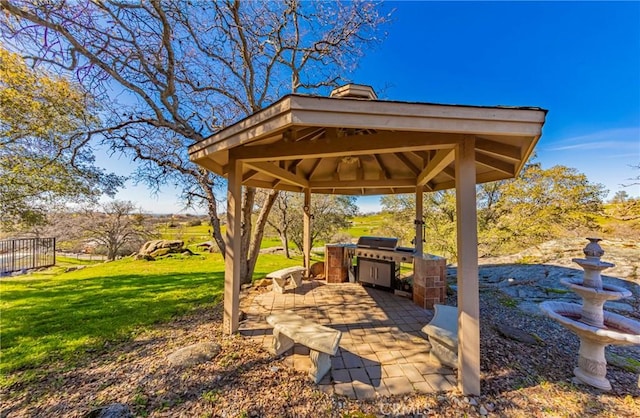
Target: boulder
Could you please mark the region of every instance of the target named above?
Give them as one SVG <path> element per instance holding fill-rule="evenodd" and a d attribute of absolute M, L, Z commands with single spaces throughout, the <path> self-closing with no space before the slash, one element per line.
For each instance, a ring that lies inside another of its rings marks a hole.
<path fill-rule="evenodd" d="M 119 403 L 114 403 L 109 405 L 91 410 L 91 411 L 84 415 L 84 418 L 131 418 L 135 417 L 127 405 Z"/>
<path fill-rule="evenodd" d="M 135 261 L 136 260 L 155 261 L 155 258 L 147 254 L 136 254 L 134 257 Z"/>
<path fill-rule="evenodd" d="M 190 366 L 206 362 L 217 356 L 221 349 L 220 345 L 212 342 L 203 342 L 184 347 L 169 355 L 167 359 L 172 367 L 181 367 Z"/>
<path fill-rule="evenodd" d="M 184 251 L 184 241 L 180 240 L 151 240 L 142 245 L 142 246 L 138 252 L 138 256 L 151 255 L 149 256 L 156 257 L 153 253 L 164 255 L 171 253 L 180 253 Z"/>
<path fill-rule="evenodd" d="M 171 251 L 171 249 L 169 248 L 160 248 L 154 251 L 149 254 L 151 257 L 155 258 L 169 254 Z"/>
<path fill-rule="evenodd" d="M 539 338 L 522 330 L 506 324 L 497 324 L 495 327 L 499 334 L 506 338 L 532 345 L 542 344 L 542 342 Z"/>
<path fill-rule="evenodd" d="M 324 262 L 317 262 L 310 265 L 310 277 L 314 278 L 324 276 L 325 266 Z"/>

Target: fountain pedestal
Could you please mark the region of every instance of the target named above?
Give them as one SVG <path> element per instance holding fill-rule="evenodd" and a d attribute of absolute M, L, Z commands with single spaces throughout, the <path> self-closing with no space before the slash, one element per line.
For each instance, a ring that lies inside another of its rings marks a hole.
<path fill-rule="evenodd" d="M 561 283 L 568 287 L 583 299 L 583 305 L 571 303 L 547 301 L 540 305 L 543 312 L 580 337 L 580 346 L 578 358 L 578 365 L 574 370 L 575 380 L 603 390 L 611 390 L 610 382 L 606 378 L 607 366 L 604 349 L 608 345 L 640 345 L 640 323 L 616 314 L 604 311 L 603 306 L 607 300 L 616 300 L 631 296 L 631 292 L 623 287 L 602 284 L 601 271 L 614 266 L 613 264 L 599 261 L 604 252 L 598 244 L 599 238 L 587 238 L 590 242 L 584 249 L 585 259 L 571 259 L 581 266 L 585 271 L 583 280 L 577 279 L 562 279 Z"/>

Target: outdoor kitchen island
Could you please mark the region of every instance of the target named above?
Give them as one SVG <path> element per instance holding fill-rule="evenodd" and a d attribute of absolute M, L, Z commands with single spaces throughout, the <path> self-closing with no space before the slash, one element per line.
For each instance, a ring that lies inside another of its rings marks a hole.
<path fill-rule="evenodd" d="M 426 309 L 433 309 L 434 304 L 443 303 L 446 296 L 446 259 L 441 257 L 429 254 L 416 254 L 415 248 L 397 247 L 397 238 L 375 237 L 359 237 L 357 244 L 326 244 L 325 249 L 325 276 L 327 283 L 358 282 L 364 285 L 392 291 L 400 295 L 411 297 L 415 304 Z M 402 274 L 401 269 L 402 264 L 413 264 L 413 275 Z"/>

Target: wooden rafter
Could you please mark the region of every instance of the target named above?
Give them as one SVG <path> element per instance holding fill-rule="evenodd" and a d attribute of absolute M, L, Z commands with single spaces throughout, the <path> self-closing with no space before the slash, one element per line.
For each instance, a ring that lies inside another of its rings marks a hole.
<path fill-rule="evenodd" d="M 432 133 L 407 133 L 402 136 L 402 142 L 397 141 L 397 134 L 388 132 L 380 132 L 372 135 L 358 135 L 336 138 L 329 137 L 325 140 L 317 142 L 311 142 L 279 143 L 238 148 L 230 150 L 234 157 L 246 161 L 267 161 L 276 159 L 285 160 L 292 160 L 310 156 L 314 158 L 337 157 L 348 155 L 353 156 L 380 153 L 398 153 L 419 150 L 446 148 L 452 148 L 464 139 L 463 135 Z"/>
<path fill-rule="evenodd" d="M 401 152 L 394 153 L 394 155 L 408 168 L 415 174 L 413 175 L 417 175 L 420 173 L 420 169 L 405 155 Z"/>
<path fill-rule="evenodd" d="M 275 181 L 251 180 L 246 182 L 245 186 L 260 188 L 271 189 L 275 188 L 279 190 L 289 191 L 296 192 L 301 192 L 304 188 L 281 182 Z"/>
<path fill-rule="evenodd" d="M 384 180 L 385 179 L 390 179 L 391 177 L 389 173 L 389 171 L 384 164 L 382 160 L 380 155 L 376 154 L 374 154 L 374 159 L 379 167 L 383 175 Z"/>
<path fill-rule="evenodd" d="M 315 171 L 322 160 L 321 158 L 317 158 L 314 162 L 311 168 L 307 174 L 306 176 L 307 180 L 309 180 Z"/>
<path fill-rule="evenodd" d="M 249 180 L 255 176 L 259 172 L 256 170 L 251 170 L 253 169 L 249 170 L 245 173 L 244 173 L 242 177 L 242 181 L 243 183 Z"/>
<path fill-rule="evenodd" d="M 427 165 L 430 160 L 430 153 L 426 151 L 422 151 L 418 150 L 419 151 L 412 151 L 412 153 L 421 159 L 423 163 L 422 165 L 423 167 Z"/>
<path fill-rule="evenodd" d="M 296 186 L 307 188 L 309 183 L 307 180 L 275 165 L 270 163 L 264 162 L 251 162 L 245 164 L 253 169 L 264 173 L 270 175 L 275 178 Z"/>
<path fill-rule="evenodd" d="M 451 179 L 455 179 L 455 169 L 451 167 L 444 167 L 441 172 Z"/>
<path fill-rule="evenodd" d="M 475 157 L 477 162 L 485 166 L 501 172 L 508 175 L 513 176 L 515 172 L 515 165 L 479 152 L 475 152 Z"/>
<path fill-rule="evenodd" d="M 217 174 L 224 176 L 228 174 L 228 167 L 224 166 L 217 163 L 211 159 L 207 158 L 204 158 L 195 162 L 199 165 Z"/>
<path fill-rule="evenodd" d="M 293 173 L 295 173 L 295 170 L 302 160 L 303 159 L 299 159 L 295 160 L 292 160 L 289 164 L 287 168 L 287 170 Z"/>
<path fill-rule="evenodd" d="M 415 186 L 413 179 L 405 179 L 403 180 L 344 180 L 337 182 L 332 180 L 322 181 L 310 181 L 308 186 L 312 189 L 320 189 L 331 188 L 337 190 L 351 188 L 377 188 L 404 187 Z"/>
<path fill-rule="evenodd" d="M 303 141 L 308 140 L 313 137 L 324 132 L 324 128 L 318 127 L 307 127 L 294 132 L 293 139 L 295 141 Z"/>
<path fill-rule="evenodd" d="M 455 157 L 455 153 L 453 149 L 445 149 L 437 152 L 435 155 L 423 170 L 419 173 L 417 180 L 417 185 L 421 186 L 425 185 L 438 174 L 446 167 L 452 163 Z"/>
<path fill-rule="evenodd" d="M 501 143 L 487 139 L 481 138 L 476 138 L 475 146 L 476 150 L 506 158 L 512 160 L 517 161 L 521 160 L 521 149 L 517 146 L 506 144 Z"/>

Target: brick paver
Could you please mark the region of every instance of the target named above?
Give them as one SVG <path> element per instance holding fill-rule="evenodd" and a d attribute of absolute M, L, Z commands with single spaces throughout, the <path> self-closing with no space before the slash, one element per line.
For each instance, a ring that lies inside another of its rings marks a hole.
<path fill-rule="evenodd" d="M 426 393 L 453 390 L 456 383 L 456 377 L 452 370 L 438 366 L 430 361 L 429 354 L 430 345 L 420 330 L 432 318 L 433 312 L 414 305 L 411 300 L 397 296 L 392 293 L 351 283 L 328 285 L 322 281 L 304 281 L 302 286 L 296 289 L 287 289 L 284 294 L 277 294 L 271 291 L 256 295 L 250 306 L 242 307 L 248 317 L 240 326 L 241 334 L 265 346 L 270 345 L 273 338 L 266 317 L 272 313 L 289 309 L 308 319 L 343 332 L 339 352 L 332 359 L 332 368 L 317 387 L 324 392 L 334 393 L 356 399 L 364 399 L 416 392 Z M 287 355 L 286 365 L 307 372 L 310 362 L 305 348 L 296 345 Z"/>

